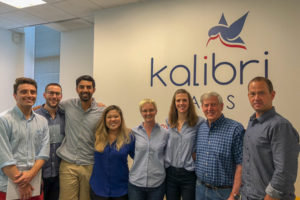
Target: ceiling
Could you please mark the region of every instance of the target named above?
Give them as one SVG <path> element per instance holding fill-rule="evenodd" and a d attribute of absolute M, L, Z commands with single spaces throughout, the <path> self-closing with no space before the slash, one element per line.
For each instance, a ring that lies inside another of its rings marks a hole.
<path fill-rule="evenodd" d="M 83 28 L 92 27 L 94 22 L 94 12 L 99 10 L 123 5 L 131 3 L 134 3 L 146 1 L 147 0 L 43 0 L 48 3 L 42 5 L 20 9 L 13 7 L 3 3 L 0 3 L 0 28 L 18 31 L 22 31 L 24 27 L 32 26 L 37 25 L 45 25 L 60 32 Z"/>

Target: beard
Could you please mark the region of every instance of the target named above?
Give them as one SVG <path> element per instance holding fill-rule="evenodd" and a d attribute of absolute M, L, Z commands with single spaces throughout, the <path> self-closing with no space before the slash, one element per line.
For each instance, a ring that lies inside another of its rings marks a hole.
<path fill-rule="evenodd" d="M 79 92 L 79 97 L 81 101 L 87 102 L 88 101 L 92 98 L 92 94 L 89 92 L 81 92 L 80 94 Z"/>
<path fill-rule="evenodd" d="M 53 109 L 56 109 L 58 107 L 59 103 L 58 101 L 56 104 L 52 104 L 48 101 L 46 101 L 47 106 Z"/>

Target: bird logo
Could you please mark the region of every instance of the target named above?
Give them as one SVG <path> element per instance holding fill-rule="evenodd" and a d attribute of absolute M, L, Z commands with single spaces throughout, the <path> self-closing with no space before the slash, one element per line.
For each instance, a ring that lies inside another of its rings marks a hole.
<path fill-rule="evenodd" d="M 208 40 L 206 46 L 208 45 L 210 41 L 219 38 L 222 44 L 228 47 L 247 49 L 244 42 L 239 35 L 241 35 L 240 34 L 242 30 L 246 19 L 249 12 L 247 12 L 247 13 L 234 22 L 229 26 L 228 25 L 223 12 L 221 18 L 217 26 L 212 27 L 208 32 L 209 39 Z"/>

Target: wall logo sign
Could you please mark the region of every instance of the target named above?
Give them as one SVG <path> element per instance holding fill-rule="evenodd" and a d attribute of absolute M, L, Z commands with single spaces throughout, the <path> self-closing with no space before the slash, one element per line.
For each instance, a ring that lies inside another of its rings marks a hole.
<path fill-rule="evenodd" d="M 220 42 L 224 45 L 228 47 L 235 48 L 241 48 L 246 50 L 247 49 L 244 42 L 240 36 L 239 36 L 243 28 L 246 19 L 249 12 L 247 12 L 247 13 L 238 19 L 230 25 L 228 25 L 228 24 L 223 13 L 222 14 L 221 18 L 217 26 L 212 27 L 208 32 L 209 39 L 208 40 L 206 46 L 208 45 L 210 41 L 219 38 Z"/>
<path fill-rule="evenodd" d="M 230 85 L 235 82 L 241 85 L 245 85 L 245 74 L 249 73 L 248 68 L 259 67 L 261 72 L 262 70 L 266 78 L 268 77 L 269 69 L 269 51 L 265 50 L 264 52 L 261 52 L 260 59 L 255 57 L 251 59 L 245 59 L 237 57 L 227 57 L 216 52 L 201 52 L 200 54 L 196 53 L 190 56 L 190 63 L 181 63 L 173 64 L 163 63 L 157 66 L 157 58 L 151 57 L 150 62 L 150 87 L 155 87 L 159 86 L 166 87 L 170 86 L 202 88 L 206 86 L 215 84 L 225 86 Z M 245 14 L 230 25 L 228 25 L 223 13 L 217 26 L 212 27 L 208 32 L 209 38 L 206 47 L 211 40 L 219 39 L 225 47 L 247 49 L 245 44 L 240 35 L 242 31 L 246 19 L 249 12 Z M 226 104 L 226 108 L 231 110 L 235 108 L 236 102 L 234 92 L 227 95 L 225 102 Z M 200 110 L 200 98 L 193 96 L 194 103 Z M 227 74 L 226 79 L 219 75 L 224 73 L 225 69 Z M 178 74 L 180 74 L 180 79 L 178 79 Z"/>

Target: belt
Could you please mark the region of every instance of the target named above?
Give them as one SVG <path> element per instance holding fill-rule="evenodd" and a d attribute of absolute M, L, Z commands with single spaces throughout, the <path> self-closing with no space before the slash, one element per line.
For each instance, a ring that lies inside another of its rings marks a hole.
<path fill-rule="evenodd" d="M 205 183 L 202 181 L 201 180 L 201 184 L 202 184 L 206 187 L 210 189 L 216 190 L 221 189 L 225 189 L 232 188 L 232 186 L 215 186 Z"/>
<path fill-rule="evenodd" d="M 184 168 L 178 168 L 171 166 L 167 168 L 167 170 L 172 172 L 179 173 L 196 174 L 195 173 L 195 171 L 191 171 L 187 170 Z"/>

